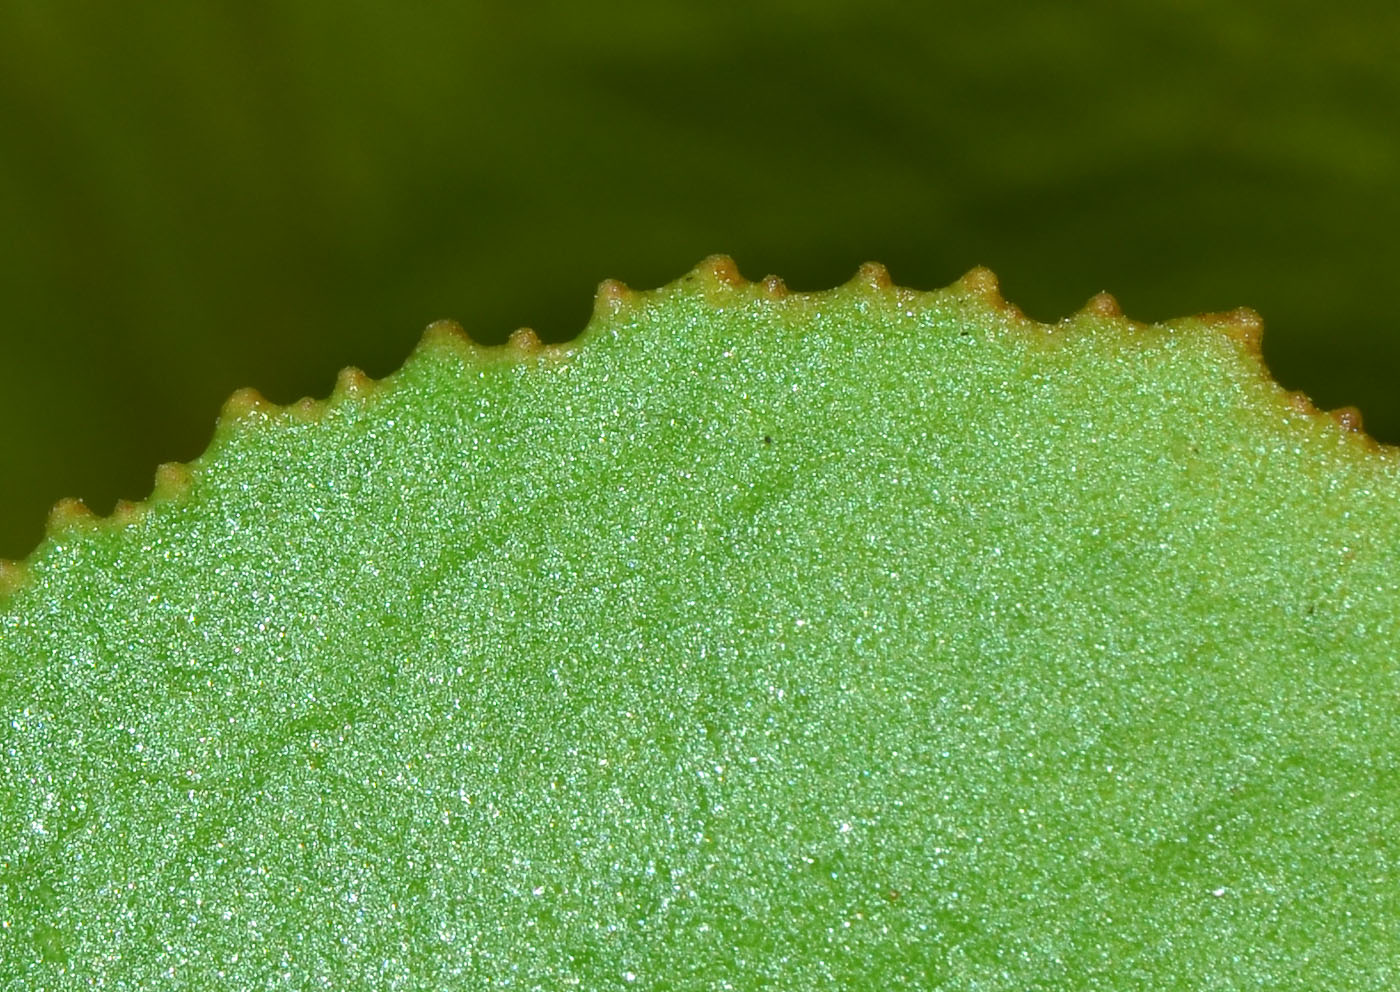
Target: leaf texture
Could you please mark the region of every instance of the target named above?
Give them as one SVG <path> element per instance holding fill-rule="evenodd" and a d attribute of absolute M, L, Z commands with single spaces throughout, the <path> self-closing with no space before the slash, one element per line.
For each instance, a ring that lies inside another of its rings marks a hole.
<path fill-rule="evenodd" d="M 248 390 L 231 399 L 205 456 L 161 469 L 152 498 L 101 521 L 64 502 L 34 556 L 0 569 L 0 988 L 1107 989 L 1166 987 L 1384 989 L 1400 983 L 1400 720 L 1400 456 L 1361 434 L 1354 410 L 1325 415 L 1275 384 L 1260 363 L 1258 317 L 1246 310 L 1146 327 L 1124 319 L 1107 295 L 1057 325 L 1035 324 L 1001 299 L 984 269 L 937 293 L 898 289 L 877 265 L 830 293 L 789 294 L 777 278 L 749 284 L 717 257 L 669 287 L 643 294 L 606 282 L 581 339 L 549 348 L 520 331 L 506 348 L 478 348 L 453 324 L 435 324 L 401 371 L 377 383 L 347 369 L 329 400 L 276 408 Z"/>

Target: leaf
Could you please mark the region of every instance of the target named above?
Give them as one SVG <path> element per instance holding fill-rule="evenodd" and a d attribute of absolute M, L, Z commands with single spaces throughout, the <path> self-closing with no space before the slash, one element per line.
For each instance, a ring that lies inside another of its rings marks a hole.
<path fill-rule="evenodd" d="M 503 350 L 474 347 L 454 325 L 435 324 L 401 371 L 377 384 L 347 370 L 329 401 L 275 409 L 250 391 L 232 398 L 206 455 L 160 472 L 154 498 L 99 521 L 64 503 L 30 561 L 9 567 L 0 624 L 0 975 L 4 989 L 74 987 L 321 988 L 1104 988 L 1185 986 L 1356 989 L 1394 986 L 1399 909 L 1400 459 L 1353 429 L 1353 413 L 1324 416 L 1271 381 L 1258 358 L 1258 318 L 1246 310 L 1147 327 L 1124 320 L 1106 295 L 1059 325 L 1034 324 L 1002 300 L 983 269 L 934 294 L 894 288 L 877 266 L 831 293 L 789 294 L 776 279 L 746 284 L 726 259 L 712 259 L 674 285 L 647 294 L 604 283 L 592 324 L 575 345 L 545 348 L 520 331 Z"/>

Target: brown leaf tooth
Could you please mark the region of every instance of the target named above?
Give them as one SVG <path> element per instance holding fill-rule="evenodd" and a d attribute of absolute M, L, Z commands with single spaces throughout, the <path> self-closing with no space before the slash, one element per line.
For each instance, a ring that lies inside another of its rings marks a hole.
<path fill-rule="evenodd" d="M 6 559 L 0 559 L 0 596 L 10 595 L 19 589 L 28 579 L 29 572 L 28 568 L 24 563 Z"/>
<path fill-rule="evenodd" d="M 244 419 L 256 413 L 267 414 L 274 406 L 256 388 L 245 387 L 235 391 L 224 403 L 220 416 L 220 421 L 234 421 Z"/>
<path fill-rule="evenodd" d="M 728 288 L 741 288 L 747 284 L 732 257 L 724 254 L 716 254 L 707 257 L 694 269 L 694 274 L 706 280 Z"/>
<path fill-rule="evenodd" d="M 1262 357 L 1261 343 L 1264 323 L 1257 311 L 1247 307 L 1242 307 L 1229 311 L 1201 314 L 1199 319 L 1223 330 L 1253 353 Z"/>
<path fill-rule="evenodd" d="M 1298 390 L 1285 392 L 1285 401 L 1288 407 L 1300 414 L 1313 418 L 1326 416 L 1346 432 L 1359 440 L 1366 450 L 1378 454 L 1390 451 L 1400 452 L 1400 448 L 1396 448 L 1384 444 L 1364 432 L 1362 414 L 1356 406 L 1346 406 L 1327 412 L 1319 410 L 1305 392 Z"/>
<path fill-rule="evenodd" d="M 1017 321 L 1024 321 L 1028 320 L 1020 308 L 1006 300 L 1001 294 L 998 277 L 987 267 L 978 266 L 967 272 L 954 286 L 962 291 L 979 299 L 988 306 Z"/>
<path fill-rule="evenodd" d="M 46 527 L 50 533 L 58 533 L 95 522 L 97 518 L 87 506 L 79 499 L 65 497 L 57 502 L 50 511 Z"/>
<path fill-rule="evenodd" d="M 522 327 L 511 332 L 507 342 L 508 347 L 513 351 L 522 356 L 530 356 L 537 355 L 543 348 L 542 343 L 534 330 L 527 327 Z"/>
<path fill-rule="evenodd" d="M 1358 407 L 1348 405 L 1328 411 L 1328 415 L 1341 427 L 1348 432 L 1359 432 L 1363 429 L 1362 414 Z"/>
<path fill-rule="evenodd" d="M 613 279 L 605 279 L 599 284 L 595 293 L 593 312 L 595 316 L 612 316 L 634 302 L 637 295 L 623 282 Z"/>
<path fill-rule="evenodd" d="M 325 403 L 308 396 L 302 398 L 287 408 L 291 415 L 296 419 L 303 422 L 312 422 L 321 418 L 325 408 Z"/>
<path fill-rule="evenodd" d="M 890 289 L 894 285 L 887 269 L 883 264 L 876 262 L 865 262 L 860 265 L 852 283 L 874 290 L 881 291 Z"/>
<path fill-rule="evenodd" d="M 1123 316 L 1123 311 L 1118 301 L 1110 292 L 1100 292 L 1091 297 L 1080 310 L 1080 314 L 1109 318 L 1119 318 Z"/>
<path fill-rule="evenodd" d="M 789 295 L 789 291 L 783 279 L 779 276 L 770 274 L 763 279 L 760 284 L 762 291 L 767 295 L 773 298 L 778 299 L 784 298 Z"/>
<path fill-rule="evenodd" d="M 180 497 L 188 493 L 192 480 L 192 471 L 186 464 L 175 462 L 159 464 L 156 470 L 152 499 L 166 500 Z"/>
<path fill-rule="evenodd" d="M 479 348 L 458 322 L 448 319 L 441 319 L 430 323 L 425 330 L 419 346 L 425 348 L 444 348 L 460 352 L 475 352 Z"/>
<path fill-rule="evenodd" d="M 978 266 L 968 271 L 954 285 L 969 294 L 980 298 L 992 306 L 998 308 L 1005 306 L 1006 302 L 1000 292 L 999 281 L 994 273 L 986 267 Z"/>
<path fill-rule="evenodd" d="M 145 504 L 119 498 L 109 519 L 120 526 L 126 526 L 135 523 L 143 514 L 146 508 Z"/>
<path fill-rule="evenodd" d="M 347 366 L 338 373 L 332 395 L 333 399 L 360 399 L 370 394 L 376 385 L 375 381 L 360 369 L 352 366 Z"/>
<path fill-rule="evenodd" d="M 1307 394 L 1299 389 L 1287 393 L 1288 405 L 1297 412 L 1306 415 L 1313 415 L 1319 412 Z"/>

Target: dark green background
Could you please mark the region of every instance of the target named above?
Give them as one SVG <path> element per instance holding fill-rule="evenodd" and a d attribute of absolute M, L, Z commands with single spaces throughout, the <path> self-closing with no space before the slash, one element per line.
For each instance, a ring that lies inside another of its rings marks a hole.
<path fill-rule="evenodd" d="M 584 326 L 596 282 L 611 275 L 643 288 L 674 279 L 708 252 L 730 252 L 751 278 L 775 271 L 801 290 L 843 282 L 863 259 L 882 259 L 904 285 L 938 287 L 979 263 L 999 272 L 1006 295 L 1038 319 L 1058 319 L 1101 288 L 1116 292 L 1130 316 L 1151 319 L 1247 304 L 1266 316 L 1265 353 L 1279 380 L 1328 406 L 1357 403 L 1377 437 L 1400 441 L 1400 305 L 1392 288 L 1400 259 L 1400 4 L 968 4 L 542 5 L 320 2 L 118 5 L 47 1 L 0 6 L 0 556 L 28 553 L 54 500 L 77 495 L 104 513 L 118 496 L 145 497 L 158 461 L 194 458 L 206 444 L 223 397 L 250 383 L 278 402 L 328 393 L 338 367 L 355 363 L 377 377 L 396 368 L 430 320 L 451 315 L 487 341 L 525 324 L 556 340 Z"/>

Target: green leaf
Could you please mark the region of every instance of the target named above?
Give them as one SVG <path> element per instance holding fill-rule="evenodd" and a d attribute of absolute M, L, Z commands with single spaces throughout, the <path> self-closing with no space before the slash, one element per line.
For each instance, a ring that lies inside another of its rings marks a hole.
<path fill-rule="evenodd" d="M 349 370 L 328 402 L 273 408 L 247 392 L 231 400 L 209 452 L 189 466 L 162 469 L 153 499 L 98 522 L 65 503 L 30 561 L 9 567 L 0 619 L 0 988 L 782 988 L 1107 989 L 1167 987 L 1381 989 L 1400 981 L 1400 771 L 1400 457 L 1355 431 L 1352 413 L 1326 417 L 1272 382 L 1257 356 L 1258 319 L 1247 310 L 1147 327 L 1124 320 L 1108 296 L 1058 325 L 1037 325 L 1003 302 L 985 270 L 934 294 L 893 288 L 877 266 L 832 293 L 788 294 L 777 280 L 748 284 L 719 258 L 651 294 L 604 284 L 593 322 L 575 345 L 543 349 L 523 331 L 504 349 L 476 348 L 453 325 L 435 325 L 401 371 L 376 384 Z"/>

